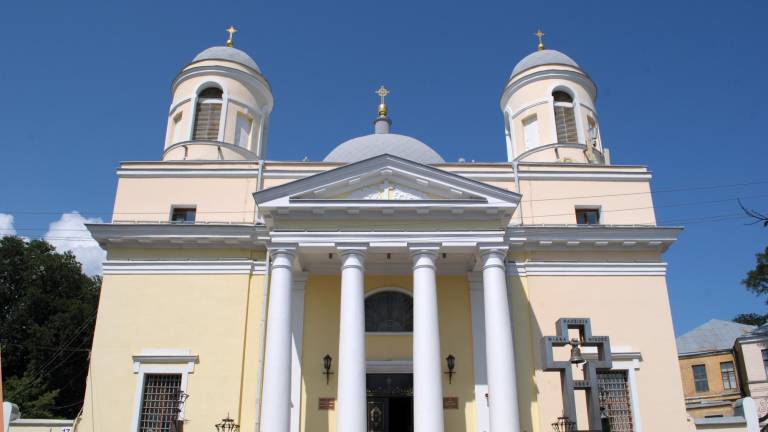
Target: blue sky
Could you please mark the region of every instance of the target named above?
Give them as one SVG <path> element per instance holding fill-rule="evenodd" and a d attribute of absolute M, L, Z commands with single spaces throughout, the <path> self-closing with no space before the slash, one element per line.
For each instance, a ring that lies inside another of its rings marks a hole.
<path fill-rule="evenodd" d="M 504 84 L 516 62 L 535 49 L 534 30 L 544 28 L 546 46 L 569 54 L 590 74 L 600 88 L 597 104 L 604 144 L 611 149 L 614 163 L 648 165 L 654 174 L 654 190 L 686 189 L 655 194 L 659 223 L 687 222 L 684 234 L 668 253 L 670 298 L 677 332 L 686 331 L 711 318 L 729 319 L 739 312 L 766 312 L 763 302 L 745 291 L 739 282 L 754 263 L 754 254 L 768 245 L 768 229 L 747 225 L 745 219 L 700 220 L 709 216 L 739 214 L 736 196 L 755 208 L 768 212 L 766 158 L 768 111 L 761 82 L 767 69 L 768 5 L 761 1 L 713 2 L 413 2 L 206 2 L 189 0 L 153 2 L 5 2 L 0 8 L 0 80 L 4 102 L 0 109 L 0 213 L 13 214 L 16 233 L 30 237 L 45 236 L 52 222 L 64 223 L 62 212 L 79 211 L 84 217 L 109 219 L 116 183 L 114 169 L 122 160 L 157 160 L 161 154 L 170 99 L 169 86 L 176 73 L 203 48 L 224 43 L 229 24 L 237 26 L 236 46 L 250 53 L 272 85 L 277 105 L 272 115 L 268 153 L 269 159 L 322 159 L 338 142 L 370 132 L 377 101 L 373 92 L 381 83 L 393 90 L 389 102 L 394 131 L 415 136 L 439 151 L 448 160 L 500 161 L 505 158 L 503 121 L 497 104 Z M 747 183 L 751 185 L 693 190 L 689 188 Z"/>

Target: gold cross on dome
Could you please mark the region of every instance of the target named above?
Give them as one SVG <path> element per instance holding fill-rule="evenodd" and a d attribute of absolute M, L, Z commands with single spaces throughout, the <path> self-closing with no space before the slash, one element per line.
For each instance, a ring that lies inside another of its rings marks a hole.
<path fill-rule="evenodd" d="M 231 26 L 225 31 L 229 33 L 229 37 L 226 43 L 227 48 L 228 47 L 232 47 L 233 45 L 233 34 L 237 32 L 236 28 L 233 27 L 235 26 Z"/>
<path fill-rule="evenodd" d="M 544 50 L 543 37 L 545 34 L 540 28 L 534 35 L 538 37 L 538 50 Z"/>
<path fill-rule="evenodd" d="M 384 104 L 385 102 L 384 98 L 390 93 L 388 89 L 387 89 L 382 85 L 375 93 L 379 95 L 381 99 L 381 104 Z"/>

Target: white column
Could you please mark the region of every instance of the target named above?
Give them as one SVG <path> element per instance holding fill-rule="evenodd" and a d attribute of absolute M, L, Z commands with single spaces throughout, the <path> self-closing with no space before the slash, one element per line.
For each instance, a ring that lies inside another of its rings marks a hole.
<path fill-rule="evenodd" d="M 442 362 L 440 349 L 435 260 L 438 248 L 411 248 L 413 261 L 413 352 L 414 430 L 420 432 L 442 432 L 444 428 L 442 384 Z"/>
<path fill-rule="evenodd" d="M 506 284 L 505 247 L 481 248 L 485 318 L 485 338 L 490 417 L 490 432 L 520 432 L 513 338 L 509 304 Z"/>
<path fill-rule="evenodd" d="M 338 376 L 337 432 L 359 432 L 367 430 L 367 403 L 366 380 L 365 345 L 364 286 L 364 267 L 365 249 L 358 247 L 339 247 L 342 262 L 341 273 L 341 291 Z"/>
<path fill-rule="evenodd" d="M 265 353 L 265 367 L 262 394 L 261 417 L 261 432 L 288 432 L 290 427 L 291 353 L 291 303 L 293 279 L 292 266 L 295 250 L 291 248 L 272 249 L 272 262 L 267 324 L 267 335 Z"/>

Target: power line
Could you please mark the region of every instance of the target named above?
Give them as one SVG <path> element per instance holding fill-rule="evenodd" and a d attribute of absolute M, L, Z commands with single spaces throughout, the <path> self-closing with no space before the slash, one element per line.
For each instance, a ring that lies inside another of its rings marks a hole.
<path fill-rule="evenodd" d="M 735 187 L 752 186 L 768 184 L 768 179 L 748 182 L 719 184 L 706 186 L 696 186 L 676 188 L 664 189 L 654 191 L 588 195 L 533 199 L 527 200 L 523 199 L 520 203 L 540 202 L 595 198 L 626 196 L 649 195 L 664 193 L 686 192 L 730 188 Z M 127 212 L 103 211 L 76 211 L 80 214 L 103 215 L 167 215 L 169 211 L 155 212 L 149 211 Z M 45 215 L 49 214 L 58 215 L 71 213 L 71 211 L 54 211 L 2 210 L 0 213 L 13 214 L 20 214 Z M 248 210 L 217 210 L 197 211 L 196 214 L 251 214 L 255 210 L 252 209 Z"/>

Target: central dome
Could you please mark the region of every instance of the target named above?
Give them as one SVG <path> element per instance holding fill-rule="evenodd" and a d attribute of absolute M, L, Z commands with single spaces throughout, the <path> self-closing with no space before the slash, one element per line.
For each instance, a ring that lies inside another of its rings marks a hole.
<path fill-rule="evenodd" d="M 389 133 L 376 133 L 351 139 L 339 145 L 325 157 L 324 162 L 332 162 L 351 163 L 360 161 L 384 154 L 388 154 L 423 164 L 435 164 L 446 162 L 436 151 L 424 143 L 412 137 Z"/>

